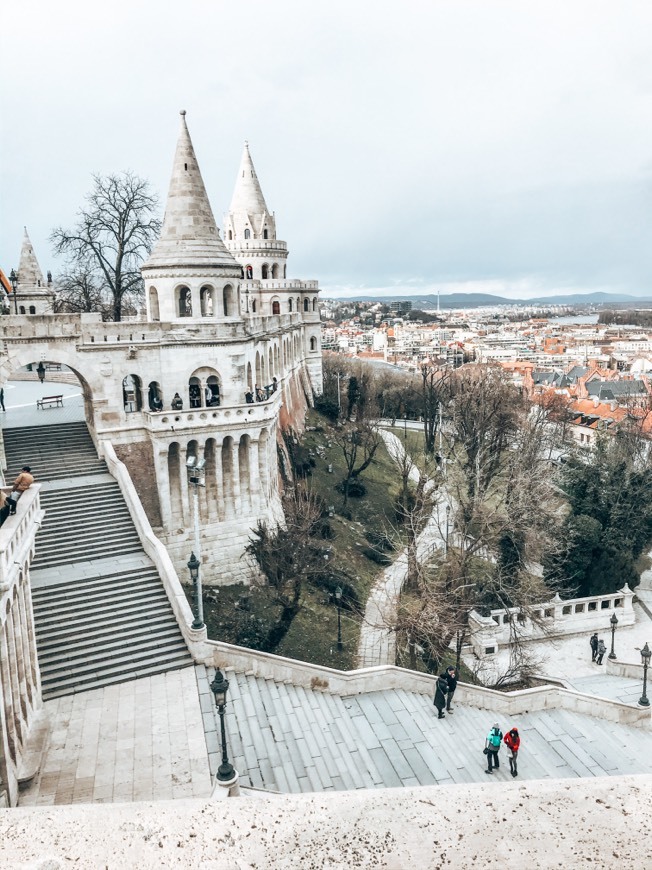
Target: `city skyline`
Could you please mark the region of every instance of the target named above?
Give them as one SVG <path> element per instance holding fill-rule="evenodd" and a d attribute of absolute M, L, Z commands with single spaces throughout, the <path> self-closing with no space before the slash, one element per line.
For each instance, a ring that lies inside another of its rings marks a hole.
<path fill-rule="evenodd" d="M 164 204 L 180 109 L 184 107 L 218 225 L 229 206 L 243 141 L 247 138 L 269 208 L 276 212 L 279 236 L 290 245 L 289 276 L 320 279 L 325 296 L 487 292 L 516 299 L 595 290 L 649 296 L 651 286 L 652 164 L 651 82 L 648 67 L 652 8 L 636 1 L 622 9 L 596 3 L 437 3 L 335 2 L 322 9 L 286 0 L 272 7 L 256 0 L 244 7 L 188 3 L 181 21 L 173 7 L 145 1 L 136 9 L 119 0 L 110 18 L 70 0 L 55 9 L 42 2 L 5 12 L 6 31 L 30 39 L 10 38 L 6 50 L 7 87 L 3 91 L 1 265 L 5 272 L 17 267 L 24 224 L 43 270 L 60 271 L 63 261 L 53 258 L 47 236 L 56 225 L 71 226 L 96 171 L 103 174 L 129 169 L 148 179 Z"/>

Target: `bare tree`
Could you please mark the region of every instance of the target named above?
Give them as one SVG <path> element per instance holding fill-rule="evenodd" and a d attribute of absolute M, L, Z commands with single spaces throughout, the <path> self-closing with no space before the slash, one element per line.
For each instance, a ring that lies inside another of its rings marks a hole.
<path fill-rule="evenodd" d="M 291 487 L 284 495 L 285 526 L 274 529 L 259 521 L 253 536 L 245 551 L 256 560 L 261 572 L 261 583 L 270 591 L 273 604 L 278 607 L 278 614 L 262 644 L 262 648 L 270 652 L 274 652 L 290 629 L 295 618 L 301 609 L 303 593 L 306 583 L 316 583 L 325 571 L 325 550 L 319 534 L 321 523 L 321 509 L 317 499 L 310 493 L 299 487 Z"/>
<path fill-rule="evenodd" d="M 50 237 L 56 254 L 65 254 L 69 257 L 68 273 L 74 275 L 80 271 L 92 276 L 93 284 L 101 291 L 103 302 L 114 321 L 121 320 L 125 304 L 133 304 L 142 298 L 142 281 L 139 268 L 159 234 L 161 225 L 156 213 L 158 199 L 150 190 L 149 183 L 130 172 L 117 175 L 93 175 L 93 187 L 87 198 L 87 204 L 79 211 L 77 223 L 73 229 L 55 228 Z"/>
<path fill-rule="evenodd" d="M 337 431 L 333 439 L 335 444 L 341 449 L 345 464 L 345 476 L 341 484 L 344 507 L 347 504 L 353 481 L 357 480 L 373 461 L 381 441 L 381 437 L 375 427 L 363 420 L 359 422 L 347 424 Z"/>
<path fill-rule="evenodd" d="M 96 278 L 94 267 L 89 262 L 80 261 L 72 264 L 70 268 L 58 276 L 55 286 L 56 294 L 53 307 L 55 313 L 63 313 L 102 312 L 104 317 L 105 309 L 101 287 Z"/>
<path fill-rule="evenodd" d="M 422 388 L 421 393 L 421 412 L 423 420 L 426 453 L 434 454 L 438 430 L 442 420 L 443 412 L 443 406 L 450 398 L 448 390 L 449 372 L 430 363 L 424 363 L 421 367 Z"/>

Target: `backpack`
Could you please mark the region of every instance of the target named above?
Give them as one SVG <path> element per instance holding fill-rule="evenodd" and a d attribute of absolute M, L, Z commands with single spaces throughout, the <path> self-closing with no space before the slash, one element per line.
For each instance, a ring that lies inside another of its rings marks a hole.
<path fill-rule="evenodd" d="M 493 750 L 499 749 L 501 744 L 502 738 L 502 732 L 493 728 L 488 737 L 488 740 Z"/>

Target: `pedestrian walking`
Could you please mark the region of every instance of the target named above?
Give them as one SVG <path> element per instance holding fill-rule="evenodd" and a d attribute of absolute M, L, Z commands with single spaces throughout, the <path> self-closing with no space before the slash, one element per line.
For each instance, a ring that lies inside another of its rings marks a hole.
<path fill-rule="evenodd" d="M 450 665 L 446 670 L 445 674 L 441 674 L 446 679 L 448 688 L 447 697 L 446 709 L 448 713 L 453 713 L 451 706 L 452 699 L 456 689 L 458 680 L 457 679 L 455 668 Z"/>
<path fill-rule="evenodd" d="M 606 652 L 606 646 L 603 640 L 601 638 L 598 643 L 597 654 L 597 664 L 602 666 L 603 661 L 603 657 Z"/>
<path fill-rule="evenodd" d="M 596 631 L 590 638 L 590 643 L 592 654 L 592 662 L 596 661 L 598 649 L 598 636 Z"/>
<path fill-rule="evenodd" d="M 16 514 L 16 506 L 19 499 L 22 495 L 31 485 L 34 481 L 34 477 L 32 476 L 30 467 L 26 465 L 22 467 L 21 472 L 14 482 L 12 490 L 9 497 L 10 505 L 10 515 Z"/>
<path fill-rule="evenodd" d="M 485 753 L 487 756 L 487 768 L 485 772 L 491 775 L 493 767 L 498 770 L 500 766 L 499 759 L 499 752 L 503 739 L 503 735 L 498 723 L 495 723 L 487 736 L 485 743 Z"/>
<path fill-rule="evenodd" d="M 438 711 L 438 719 L 442 719 L 445 718 L 444 709 L 446 702 L 446 697 L 448 690 L 448 683 L 445 675 L 440 675 L 437 679 L 436 692 L 435 690 L 434 705 Z"/>
<path fill-rule="evenodd" d="M 6 411 L 4 401 L 4 387 L 0 387 L 0 405 L 2 409 L 3 413 L 4 412 Z"/>
<path fill-rule="evenodd" d="M 517 760 L 520 744 L 520 736 L 517 728 L 513 727 L 504 737 L 504 742 L 510 751 L 509 762 L 512 777 L 518 777 L 517 764 Z"/>

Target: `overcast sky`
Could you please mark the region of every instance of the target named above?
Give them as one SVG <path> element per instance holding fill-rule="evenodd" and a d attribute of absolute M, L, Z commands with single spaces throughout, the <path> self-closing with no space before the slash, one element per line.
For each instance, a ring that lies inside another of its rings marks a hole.
<path fill-rule="evenodd" d="M 288 276 L 318 279 L 325 291 L 485 290 L 515 297 L 575 290 L 607 289 L 639 294 L 652 292 L 652 2 L 631 0 L 504 0 L 330 0 L 320 3 L 303 0 L 183 0 L 115 0 L 103 4 L 65 0 L 24 0 L 6 5 L 2 15 L 2 118 L 0 264 L 6 272 L 17 266 L 23 227 L 26 223 L 43 271 L 59 269 L 47 239 L 54 225 L 70 226 L 95 173 L 130 169 L 149 180 L 164 202 L 183 107 L 218 224 L 229 205 L 244 139 L 248 139 L 269 209 L 276 211 L 278 234 L 290 247 Z"/>

